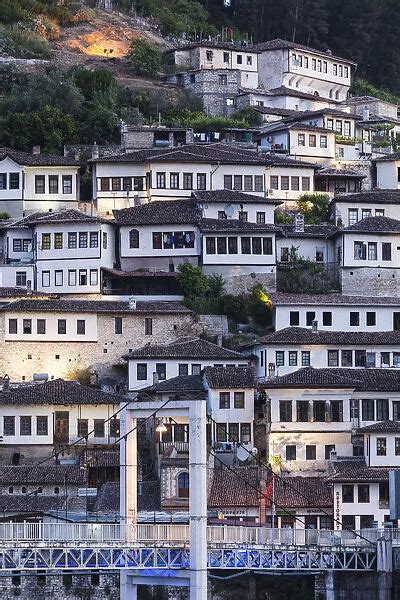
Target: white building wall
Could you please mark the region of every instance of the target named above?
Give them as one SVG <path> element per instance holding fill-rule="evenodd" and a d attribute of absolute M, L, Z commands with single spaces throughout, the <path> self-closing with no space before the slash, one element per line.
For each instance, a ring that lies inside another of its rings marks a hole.
<path fill-rule="evenodd" d="M 353 211 L 357 210 L 357 221 L 361 220 L 369 215 L 374 216 L 383 216 L 395 219 L 399 219 L 399 212 L 397 204 L 367 202 L 357 203 L 356 196 L 355 199 L 350 202 L 345 200 L 338 202 L 334 202 L 331 207 L 331 211 L 335 216 L 336 222 L 339 217 L 342 221 L 343 228 L 350 225 L 349 218 L 349 210 Z"/>
<path fill-rule="evenodd" d="M 380 508 L 379 497 L 379 483 L 369 483 L 370 502 L 366 503 L 358 503 L 358 485 L 364 485 L 364 482 L 354 482 L 354 498 L 355 502 L 351 503 L 342 503 L 342 486 L 350 484 L 334 483 L 334 515 L 337 520 L 335 523 L 335 529 L 341 529 L 340 521 L 344 515 L 349 516 L 355 516 L 355 526 L 356 530 L 360 529 L 360 515 L 374 515 L 374 520 L 378 522 L 378 527 L 382 528 L 384 523 L 384 517 L 389 514 L 388 506 Z"/>
<path fill-rule="evenodd" d="M 201 254 L 201 242 L 198 229 L 194 224 L 180 225 L 166 225 L 121 226 L 120 230 L 120 254 L 121 258 L 125 258 L 132 257 L 136 258 L 153 257 L 170 257 L 174 258 L 178 256 L 184 257 L 197 256 Z M 153 249 L 153 238 L 152 234 L 158 232 L 166 233 L 173 232 L 193 232 L 195 235 L 194 248 Z M 139 248 L 129 248 L 129 232 L 133 229 L 139 230 Z"/>
<path fill-rule="evenodd" d="M 388 161 L 376 162 L 377 183 L 377 187 L 381 189 L 393 189 L 395 190 L 400 189 L 399 173 L 400 165 L 400 161 Z M 396 205 L 393 205 L 393 207 L 398 214 L 398 209 Z"/>
<path fill-rule="evenodd" d="M 47 343 L 52 341 L 65 342 L 96 342 L 98 339 L 97 326 L 97 315 L 89 313 L 74 313 L 72 316 L 67 313 L 42 313 L 38 312 L 20 313 L 13 313 L 5 311 L 5 340 L 9 342 L 16 341 L 42 341 Z M 46 320 L 46 329 L 44 334 L 37 334 L 37 319 Z M 77 320 L 85 320 L 85 334 L 77 334 Z M 58 333 L 58 320 L 66 320 L 66 334 L 62 334 Z M 10 333 L 9 319 L 17 320 L 17 333 Z M 31 333 L 24 333 L 24 321 L 30 321 L 32 326 Z"/>

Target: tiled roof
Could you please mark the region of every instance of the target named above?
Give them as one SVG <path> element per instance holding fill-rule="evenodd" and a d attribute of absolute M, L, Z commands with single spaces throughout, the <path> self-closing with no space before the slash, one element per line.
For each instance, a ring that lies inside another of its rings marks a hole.
<path fill-rule="evenodd" d="M 24 223 L 30 223 L 33 225 L 60 223 L 80 223 L 78 222 L 92 223 L 101 222 L 110 223 L 110 220 L 101 219 L 96 216 L 85 213 L 77 209 L 66 209 L 55 212 L 41 213 L 36 213 L 24 219 Z"/>
<path fill-rule="evenodd" d="M 300 345 L 304 344 L 311 345 L 349 345 L 353 346 L 366 345 L 370 346 L 375 345 L 400 345 L 400 331 L 364 332 L 331 331 L 323 330 L 314 331 L 310 328 L 294 327 L 287 327 L 264 336 L 260 338 L 260 342 L 268 345 L 283 344 Z"/>
<path fill-rule="evenodd" d="M 117 225 L 142 225 L 165 224 L 195 224 L 201 219 L 201 212 L 194 200 L 175 200 L 171 201 L 153 201 L 139 206 L 113 211 Z"/>
<path fill-rule="evenodd" d="M 304 225 L 304 231 L 295 231 L 295 224 L 290 224 L 286 225 L 279 225 L 280 228 L 284 233 L 286 237 L 312 237 L 322 238 L 326 239 L 338 231 L 338 227 L 332 224 L 306 225 Z"/>
<path fill-rule="evenodd" d="M 389 154 L 382 157 L 381 157 L 374 159 L 374 162 L 378 162 L 395 161 L 399 161 L 400 159 L 400 152 L 396 152 L 396 153 Z"/>
<path fill-rule="evenodd" d="M 140 358 L 167 358 L 207 359 L 237 359 L 243 359 L 243 356 L 236 352 L 222 347 L 205 340 L 198 338 L 181 338 L 166 344 L 151 345 L 149 344 L 133 351 L 123 357 L 127 359 Z"/>
<path fill-rule="evenodd" d="M 285 117 L 294 117 L 298 118 L 302 115 L 302 111 L 274 107 L 266 106 L 252 106 L 251 108 L 261 113 L 275 115 Z M 257 93 L 257 90 L 249 90 L 248 93 Z"/>
<path fill-rule="evenodd" d="M 202 375 L 188 375 L 186 376 L 178 376 L 158 383 L 143 389 L 139 393 L 137 399 L 139 401 L 147 401 L 155 394 L 169 393 L 185 397 L 189 397 L 195 395 L 203 397 L 205 392 Z"/>
<path fill-rule="evenodd" d="M 221 464 L 221 468 L 214 468 L 214 476 L 208 501 L 209 508 L 248 507 L 258 507 L 260 502 L 260 494 L 257 490 L 259 489 L 258 469 L 255 467 L 236 467 L 229 469 Z"/>
<path fill-rule="evenodd" d="M 384 482 L 388 480 L 388 468 L 380 467 L 368 467 L 363 459 L 350 459 L 346 460 L 338 460 L 330 462 L 330 473 L 327 481 L 334 482 Z"/>
<path fill-rule="evenodd" d="M 292 130 L 292 129 L 296 131 L 300 130 L 319 132 L 333 135 L 335 133 L 333 130 L 319 126 L 309 124 L 298 121 L 294 122 L 283 121 L 273 122 L 267 125 L 262 127 L 260 131 L 260 135 L 271 133 L 277 131 L 288 130 Z"/>
<path fill-rule="evenodd" d="M 397 392 L 400 388 L 400 369 L 374 368 L 325 368 L 317 369 L 310 367 L 306 367 L 289 374 L 269 379 L 263 385 L 266 389 L 279 388 L 332 388 L 336 387 L 343 388 L 349 388 L 359 391 L 393 391 Z"/>
<path fill-rule="evenodd" d="M 337 293 L 317 294 L 297 294 L 277 292 L 270 292 L 269 297 L 273 304 L 277 306 L 315 306 L 334 306 L 338 305 L 361 306 L 390 305 L 400 305 L 400 298 L 392 297 L 384 297 L 352 296 L 348 296 Z"/>
<path fill-rule="evenodd" d="M 121 313 L 142 314 L 148 314 L 155 313 L 168 314 L 183 313 L 190 314 L 191 311 L 178 302 L 160 301 L 137 301 L 135 309 L 129 307 L 129 303 L 124 301 L 81 300 L 57 299 L 46 300 L 17 300 L 0 309 L 12 312 L 76 312 L 117 314 Z"/>
<path fill-rule="evenodd" d="M 98 492 L 94 508 L 94 512 L 119 512 L 120 494 L 120 489 L 119 482 L 108 481 L 103 484 Z"/>
<path fill-rule="evenodd" d="M 65 496 L 61 488 L 59 495 L 31 494 L 20 494 L 0 495 L 0 512 L 19 513 L 23 513 L 27 514 L 32 513 L 43 514 L 52 511 L 58 513 L 58 511 L 65 511 Z M 67 499 L 67 510 L 70 512 L 76 510 L 82 510 L 82 499 L 69 493 Z"/>
<path fill-rule="evenodd" d="M 203 41 L 193 42 L 186 44 L 181 44 L 169 49 L 165 51 L 165 54 L 168 54 L 172 52 L 193 49 L 200 47 L 231 50 L 239 52 L 243 52 L 258 53 L 253 46 L 248 45 L 244 46 L 238 45 L 231 42 L 209 41 L 205 40 Z"/>
<path fill-rule="evenodd" d="M 280 228 L 272 224 L 262 224 L 233 219 L 202 219 L 199 224 L 200 230 L 204 232 L 222 231 L 235 232 L 239 233 L 252 231 L 257 232 L 279 232 Z"/>
<path fill-rule="evenodd" d="M 80 458 L 80 462 L 81 466 L 94 467 L 107 467 L 111 466 L 115 467 L 119 467 L 120 463 L 120 453 L 118 448 L 113 449 L 88 449 L 83 452 Z"/>
<path fill-rule="evenodd" d="M 359 172 L 344 168 L 325 167 L 320 169 L 315 173 L 315 177 L 325 177 L 344 178 L 363 179 L 367 176 Z"/>
<path fill-rule="evenodd" d="M 95 405 L 114 404 L 119 404 L 121 400 L 120 396 L 114 394 L 103 392 L 99 390 L 82 385 L 74 381 L 66 381 L 62 379 L 55 379 L 43 383 L 23 384 L 15 386 L 11 385 L 8 389 L 0 391 L 0 405 L 29 405 L 33 404 L 38 405 L 45 404 L 64 405 L 87 404 Z"/>
<path fill-rule="evenodd" d="M 215 202 L 230 203 L 240 203 L 247 204 L 251 203 L 268 204 L 280 204 L 281 202 L 270 197 L 266 197 L 261 195 L 254 195 L 234 190 L 222 189 L 224 190 L 200 191 L 193 192 L 192 196 L 202 203 L 211 203 Z"/>
<path fill-rule="evenodd" d="M 228 389 L 239 388 L 251 388 L 256 386 L 255 378 L 255 374 L 253 369 L 249 367 L 207 367 L 204 369 L 204 373 L 208 386 L 212 389 L 217 389 L 224 388 Z"/>
<path fill-rule="evenodd" d="M 341 118 L 345 118 L 351 120 L 359 120 L 362 118 L 359 115 L 335 108 L 331 108 L 327 107 L 328 108 L 323 108 L 316 110 L 311 110 L 300 112 L 298 116 L 302 119 L 305 118 L 311 118 L 315 117 L 319 115 L 326 115 Z M 334 133 L 338 133 L 334 131 Z"/>
<path fill-rule="evenodd" d="M 305 45 L 300 44 L 278 38 L 268 41 L 259 43 L 255 45 L 255 49 L 256 49 L 262 52 L 266 51 L 284 49 L 297 49 L 307 51 L 315 54 L 322 55 L 326 56 L 327 58 L 336 60 L 354 65 L 357 64 L 347 59 L 335 56 L 326 50 L 320 50 L 309 47 Z"/>
<path fill-rule="evenodd" d="M 66 480 L 68 484 L 82 484 L 86 482 L 86 476 L 85 471 L 78 466 L 72 465 L 58 465 L 45 464 L 38 466 L 33 465 L 19 466 L 0 466 L 0 485 L 7 485 L 18 484 L 22 485 L 35 484 L 64 484 Z"/>
<path fill-rule="evenodd" d="M 380 421 L 370 425 L 363 427 L 358 430 L 360 433 L 387 432 L 400 432 L 400 421 L 395 421 L 388 420 L 386 421 Z"/>
<path fill-rule="evenodd" d="M 324 102 L 327 104 L 339 104 L 339 101 L 318 96 L 318 97 L 311 93 L 303 92 L 298 89 L 293 89 L 285 86 L 281 86 L 269 90 L 267 95 L 278 96 L 288 96 L 297 98 L 308 99 L 313 100 L 319 102 Z"/>
<path fill-rule="evenodd" d="M 212 163 L 223 164 L 250 164 L 274 166 L 295 166 L 300 167 L 315 168 L 315 164 L 300 161 L 286 157 L 265 153 L 260 154 L 255 150 L 244 149 L 230 144 L 217 143 L 199 145 L 193 144 L 186 145 L 174 148 L 142 150 L 111 156 L 101 157 L 92 161 L 104 163 L 126 162 L 139 163 L 153 162 L 157 163 L 162 162 L 176 162 L 203 163 L 208 164 Z"/>
<path fill-rule="evenodd" d="M 348 226 L 340 231 L 344 233 L 360 232 L 373 233 L 396 233 L 400 232 L 400 220 L 379 216 L 371 216 L 363 219 L 353 225 Z"/>
<path fill-rule="evenodd" d="M 275 479 L 274 486 L 274 498 L 276 503 L 279 508 L 322 508 L 331 507 L 333 503 L 333 490 L 325 481 L 322 477 L 288 477 L 284 479 L 280 477 Z M 269 507 L 272 502 L 268 502 Z"/>
<path fill-rule="evenodd" d="M 0 148 L 0 161 L 4 160 L 7 156 L 19 165 L 34 166 L 74 166 L 78 167 L 80 166 L 79 162 L 70 159 L 63 156 L 38 154 L 31 154 L 3 147 L 4 148 Z"/>
<path fill-rule="evenodd" d="M 394 190 L 378 190 L 374 191 L 368 191 L 352 194 L 345 194 L 334 196 L 330 203 L 348 203 L 356 205 L 365 203 L 378 204 L 396 204 L 400 203 L 400 191 Z"/>
<path fill-rule="evenodd" d="M 22 288 L 4 287 L 0 287 L 0 298 L 9 298 L 16 297 L 14 298 L 29 296 L 46 296 L 46 294 L 40 292 L 30 291 L 26 289 Z"/>

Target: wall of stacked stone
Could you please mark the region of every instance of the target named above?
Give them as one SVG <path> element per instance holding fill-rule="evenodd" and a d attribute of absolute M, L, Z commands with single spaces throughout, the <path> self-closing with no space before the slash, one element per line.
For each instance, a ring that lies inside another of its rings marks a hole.
<path fill-rule="evenodd" d="M 105 600 L 108 598 L 116 600 L 120 597 L 119 588 L 119 574 L 115 573 L 100 573 L 97 580 L 96 574 L 92 575 L 77 575 L 72 572 L 64 575 L 59 574 L 42 576 L 38 577 L 31 574 L 19 577 L 16 571 L 14 576 L 0 577 L 0 596 L 2 600 L 14 600 L 17 598 L 35 600 L 41 600 L 53 598 L 58 598 L 64 600 Z"/>
<path fill-rule="evenodd" d="M 342 293 L 346 295 L 361 295 L 365 294 L 365 290 L 368 290 L 368 295 L 373 296 L 394 297 L 399 295 L 400 291 L 400 275 L 397 269 L 383 268 L 379 267 L 375 268 L 367 267 L 366 268 L 342 269 L 341 279 L 342 289 Z"/>

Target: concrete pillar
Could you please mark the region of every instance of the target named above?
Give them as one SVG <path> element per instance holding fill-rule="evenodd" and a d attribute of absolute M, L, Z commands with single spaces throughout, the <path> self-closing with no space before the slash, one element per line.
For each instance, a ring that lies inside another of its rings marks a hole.
<path fill-rule="evenodd" d="M 250 574 L 248 580 L 249 584 L 248 591 L 248 597 L 247 595 L 248 600 L 256 600 L 256 580 L 254 574 Z"/>
<path fill-rule="evenodd" d="M 334 578 L 334 574 L 332 570 L 330 570 L 326 572 L 325 577 L 325 599 L 328 600 L 335 600 Z"/>
<path fill-rule="evenodd" d="M 120 572 L 120 600 L 137 600 L 137 585 L 130 582 L 129 580 L 128 571 L 122 570 Z"/>
<path fill-rule="evenodd" d="M 207 596 L 207 479 L 206 456 L 206 400 L 194 400 L 190 402 L 189 415 L 189 474 L 190 482 L 189 505 L 190 535 L 190 567 L 191 571 L 190 584 L 190 600 L 205 600 Z"/>
<path fill-rule="evenodd" d="M 137 423 L 130 410 L 127 409 L 121 412 L 121 436 L 128 434 L 126 438 L 123 438 L 120 443 L 120 524 L 128 526 L 126 533 L 129 537 L 129 541 L 134 541 L 136 537 L 137 499 L 137 430 L 131 432 Z"/>
<path fill-rule="evenodd" d="M 392 594 L 392 582 L 393 560 L 393 555 L 392 542 L 390 538 L 384 539 L 380 538 L 377 543 L 377 566 L 378 584 L 377 582 L 378 589 L 377 600 L 391 600 Z"/>

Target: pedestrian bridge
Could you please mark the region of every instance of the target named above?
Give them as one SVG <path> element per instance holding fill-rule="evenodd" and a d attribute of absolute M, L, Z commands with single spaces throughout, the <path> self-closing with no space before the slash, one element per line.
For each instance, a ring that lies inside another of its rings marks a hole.
<path fill-rule="evenodd" d="M 151 569 L 171 569 L 182 570 L 190 568 L 190 525 L 164 524 L 146 524 L 130 525 L 95 523 L 0 523 L 0 571 L 124 569 L 146 570 Z M 355 533 L 340 530 L 274 529 L 228 525 L 214 525 L 207 528 L 207 552 L 209 569 L 243 570 L 300 571 L 346 570 L 362 571 L 377 570 L 379 559 L 377 549 L 381 539 L 390 539 L 394 545 L 400 545 L 399 529 L 368 529 Z"/>

